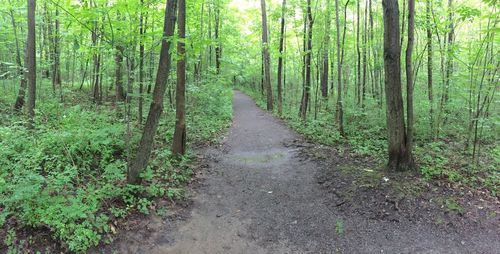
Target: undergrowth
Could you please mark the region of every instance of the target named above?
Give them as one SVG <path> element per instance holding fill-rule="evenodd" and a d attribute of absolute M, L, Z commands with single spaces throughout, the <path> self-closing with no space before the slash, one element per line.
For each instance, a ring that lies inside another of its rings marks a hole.
<path fill-rule="evenodd" d="M 0 100 L 0 113 L 4 119 L 0 126 L 0 236 L 4 236 L 4 244 L 10 253 L 23 252 L 23 240 L 16 238 L 16 231 L 24 228 L 46 229 L 54 239 L 60 241 L 63 249 L 74 252 L 84 252 L 102 241 L 111 242 L 115 229 L 110 222 L 138 211 L 147 214 L 154 210 L 154 203 L 157 198 L 176 200 L 183 197 L 185 184 L 190 180 L 192 173 L 191 156 L 187 155 L 179 161 L 172 158 L 170 148 L 175 120 L 175 111 L 166 106 L 155 141 L 155 146 L 150 164 L 142 174 L 143 185 L 126 185 L 126 175 L 128 155 L 133 153 L 140 137 L 141 126 L 131 122 L 131 134 L 127 135 L 127 125 L 123 116 L 123 104 L 114 109 L 108 105 L 98 106 L 80 102 L 72 103 L 68 96 L 64 104 L 48 97 L 38 104 L 35 121 L 35 131 L 26 130 L 24 116 L 11 114 L 7 101 L 14 101 L 5 94 Z M 228 126 L 231 119 L 231 105 L 232 91 L 225 80 L 214 80 L 188 89 L 188 140 L 190 144 L 214 139 L 216 133 Z M 76 98 L 89 96 L 75 91 L 70 93 Z M 165 208 L 160 208 L 159 213 L 165 213 Z M 136 104 L 131 112 L 136 112 Z"/>

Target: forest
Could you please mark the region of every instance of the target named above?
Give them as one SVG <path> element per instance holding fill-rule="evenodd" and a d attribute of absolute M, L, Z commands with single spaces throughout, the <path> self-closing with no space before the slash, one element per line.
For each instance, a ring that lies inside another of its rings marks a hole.
<path fill-rule="evenodd" d="M 192 182 L 231 177 L 232 172 L 198 177 L 206 164 L 214 168 L 229 168 L 227 160 L 237 163 L 239 156 L 206 162 L 211 155 L 204 150 L 227 144 L 229 152 L 258 145 L 259 152 L 268 153 L 267 157 L 247 157 L 244 164 L 257 164 L 263 170 L 282 160 L 283 167 L 295 167 L 296 161 L 267 149 L 282 134 L 281 130 L 254 125 L 238 114 L 244 93 L 271 117 L 300 135 L 301 149 L 310 153 L 309 144 L 334 149 L 335 153 L 311 156 L 320 162 L 334 156 L 343 164 L 359 161 L 369 162 L 369 168 L 348 170 L 351 178 L 367 172 L 381 178 L 371 188 L 380 189 L 384 182 L 396 180 L 406 190 L 439 186 L 440 206 L 463 217 L 467 200 L 446 195 L 450 193 L 482 193 L 471 201 L 489 202 L 488 219 L 499 216 L 500 172 L 500 115 L 498 94 L 500 77 L 499 1 L 494 0 L 203 0 L 2 0 L 0 6 L 0 193 L 0 252 L 11 253 L 51 252 L 74 253 L 96 252 L 126 237 L 121 232 L 138 216 L 168 218 L 173 208 L 192 199 Z M 347 230 L 348 219 L 331 222 L 338 238 Z M 393 204 L 398 213 L 405 209 L 402 200 Z M 364 252 L 346 245 L 340 252 Z M 252 138 L 245 142 L 238 142 L 245 134 Z M 331 253 L 318 248 L 315 253 Z M 492 234 L 498 236 L 498 223 Z"/>

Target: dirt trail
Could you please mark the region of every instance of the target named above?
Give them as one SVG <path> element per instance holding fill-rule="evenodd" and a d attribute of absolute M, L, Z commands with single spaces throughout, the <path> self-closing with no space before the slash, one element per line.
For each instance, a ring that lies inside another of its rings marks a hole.
<path fill-rule="evenodd" d="M 134 253 L 187 253 L 191 254 L 242 253 L 254 254 L 259 253 L 498 253 L 500 246 L 499 232 L 485 232 L 481 231 L 460 233 L 456 230 L 447 230 L 436 227 L 431 223 L 417 223 L 403 219 L 396 221 L 379 220 L 343 211 L 333 204 L 330 195 L 318 184 L 317 174 L 324 166 L 300 155 L 300 151 L 308 148 L 301 145 L 303 141 L 301 137 L 271 115 L 260 110 L 248 96 L 236 91 L 233 102 L 234 114 L 233 124 L 220 147 L 209 149 L 203 152 L 204 161 L 209 165 L 201 173 L 201 185 L 193 190 L 193 202 L 185 220 L 175 220 L 154 236 L 154 245 L 132 240 L 120 251 Z"/>

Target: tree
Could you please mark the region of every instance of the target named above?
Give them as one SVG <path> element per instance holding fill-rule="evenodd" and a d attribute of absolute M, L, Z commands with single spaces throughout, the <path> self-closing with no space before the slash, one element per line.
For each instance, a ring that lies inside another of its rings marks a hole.
<path fill-rule="evenodd" d="M 168 0 L 166 6 L 165 13 L 163 39 L 161 44 L 160 59 L 153 94 L 153 98 L 137 151 L 136 156 L 130 164 L 127 177 L 128 184 L 138 184 L 141 180 L 139 176 L 143 169 L 146 167 L 150 157 L 154 139 L 160 118 L 163 111 L 163 99 L 166 89 L 166 84 L 168 79 L 171 61 L 171 54 L 170 50 L 171 42 L 169 38 L 173 35 L 176 19 L 175 15 L 176 7 L 176 0 Z"/>
<path fill-rule="evenodd" d="M 412 165 L 411 155 L 407 149 L 406 140 L 406 129 L 404 119 L 403 102 L 401 84 L 401 70 L 400 61 L 401 51 L 399 21 L 399 6 L 397 0 L 383 0 L 384 38 L 384 57 L 385 79 L 385 87 L 387 110 L 388 151 L 388 168 L 391 170 L 403 170 L 410 169 Z"/>
<path fill-rule="evenodd" d="M 219 4 L 220 3 L 216 2 L 215 13 L 215 39 L 216 43 L 215 52 L 215 58 L 216 68 L 217 74 L 220 74 L 221 64 L 221 58 L 222 52 L 220 40 L 219 36 L 220 24 L 220 9 Z"/>
<path fill-rule="evenodd" d="M 35 18 L 36 4 L 36 0 L 28 0 L 28 28 L 27 39 L 26 54 L 28 89 L 28 99 L 27 108 L 29 120 L 28 125 L 29 129 L 34 127 L 34 117 L 35 113 L 34 111 L 35 107 L 36 95 L 36 46 L 35 31 L 36 27 Z"/>
<path fill-rule="evenodd" d="M 282 11 L 280 29 L 279 50 L 278 66 L 277 77 L 277 84 L 278 114 L 281 115 L 282 113 L 282 108 L 283 100 L 282 96 L 283 70 L 283 61 L 284 39 L 285 26 L 286 4 L 286 0 L 283 0 L 282 5 Z"/>
<path fill-rule="evenodd" d="M 141 11 L 140 14 L 139 23 L 140 21 L 139 32 L 140 37 L 139 42 L 139 91 L 138 114 L 138 120 L 139 124 L 141 124 L 143 119 L 143 104 L 144 98 L 143 100 L 144 84 L 144 62 L 145 54 L 144 39 L 145 41 L 144 34 L 146 33 L 145 18 L 144 11 Z M 144 0 L 141 0 L 141 7 L 144 8 Z"/>
<path fill-rule="evenodd" d="M 16 49 L 16 61 L 19 71 L 18 69 L 18 74 L 21 78 L 20 86 L 16 100 L 13 108 L 14 108 L 15 111 L 20 111 L 22 108 L 24 104 L 24 100 L 26 87 L 27 86 L 26 75 L 24 69 L 23 64 L 21 60 L 21 56 L 18 36 L 17 33 L 17 26 L 15 18 L 13 8 L 12 10 L 12 6 L 9 13 L 10 15 L 14 34 Z"/>
<path fill-rule="evenodd" d="M 123 76 L 122 71 L 123 61 L 123 57 L 124 47 L 120 45 L 116 45 L 115 60 L 115 94 L 116 100 L 117 102 L 124 101 L 125 99 L 125 94 L 123 86 Z"/>
<path fill-rule="evenodd" d="M 413 167 L 412 149 L 413 143 L 413 124 L 414 120 L 413 111 L 413 86 L 414 82 L 412 64 L 412 56 L 414 40 L 414 34 L 415 12 L 415 0 L 408 0 L 408 28 L 406 56 L 406 72 L 407 94 L 407 121 L 406 148 L 408 155 L 409 153 L 410 161 L 409 167 Z"/>
<path fill-rule="evenodd" d="M 179 56 L 177 63 L 177 72 L 176 95 L 176 119 L 174 135 L 173 137 L 172 152 L 175 156 L 185 155 L 186 143 L 185 102 L 185 94 L 186 72 L 186 60 L 185 45 L 184 41 L 185 37 L 185 25 L 186 21 L 185 0 L 179 0 L 178 7 L 178 32 L 179 40 L 177 44 L 177 52 Z M 218 51 L 216 47 L 216 52 Z"/>
<path fill-rule="evenodd" d="M 263 57 L 264 77 L 263 75 L 264 81 L 264 87 L 266 88 L 267 100 L 267 110 L 272 111 L 273 109 L 273 100 L 271 83 L 270 70 L 270 57 L 269 50 L 268 33 L 267 22 L 266 5 L 265 0 L 261 0 L 262 22 L 262 47 Z"/>
<path fill-rule="evenodd" d="M 434 125 L 434 114 L 433 109 L 434 105 L 433 92 L 433 52 L 432 27 L 431 12 L 432 4 L 432 0 L 426 0 L 426 23 L 427 45 L 427 72 L 428 94 L 428 98 L 430 106 L 429 110 L 430 128 L 433 133 Z"/>
<path fill-rule="evenodd" d="M 312 48 L 313 22 L 311 6 L 311 1 L 309 0 L 307 2 L 307 14 L 306 12 L 307 21 L 304 22 L 308 24 L 307 29 L 307 42 L 307 46 L 305 54 L 304 64 L 305 72 L 305 79 L 301 104 L 300 111 L 300 116 L 304 121 L 306 118 L 310 97 L 311 81 L 311 70 Z"/>
<path fill-rule="evenodd" d="M 335 0 L 336 16 L 336 29 L 337 63 L 337 91 L 336 114 L 336 120 L 338 127 L 339 132 L 343 135 L 344 134 L 343 121 L 343 114 L 342 91 L 342 63 L 343 57 L 341 54 L 340 30 L 339 4 L 339 0 Z M 344 31 L 345 33 L 345 26 Z"/>
<path fill-rule="evenodd" d="M 330 36 L 330 28 L 331 24 L 330 11 L 330 0 L 325 0 L 327 1 L 327 5 L 326 10 L 327 14 L 325 24 L 325 35 L 323 49 L 323 62 L 321 80 L 321 93 L 322 97 L 326 98 L 328 95 L 328 82 L 329 76 L 328 78 L 329 64 L 329 58 Z"/>

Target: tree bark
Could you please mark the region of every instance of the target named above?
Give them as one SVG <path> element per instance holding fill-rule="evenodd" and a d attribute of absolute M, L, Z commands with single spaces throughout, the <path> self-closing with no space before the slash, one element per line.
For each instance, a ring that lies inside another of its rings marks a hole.
<path fill-rule="evenodd" d="M 270 71 L 270 57 L 269 50 L 268 31 L 267 22 L 266 5 L 265 0 L 261 0 L 262 20 L 262 45 L 264 65 L 264 87 L 266 88 L 267 100 L 267 110 L 272 112 L 273 108 L 273 102 L 271 82 Z"/>
<path fill-rule="evenodd" d="M 387 120 L 388 142 L 388 166 L 389 170 L 405 170 L 411 168 L 411 157 L 406 148 L 406 130 L 404 121 L 403 102 L 401 84 L 401 72 L 400 59 L 401 51 L 399 21 L 399 8 L 397 0 L 383 0 L 384 36 L 384 57 L 385 79 L 385 87 L 387 106 Z"/>
<path fill-rule="evenodd" d="M 171 54 L 170 49 L 171 43 L 169 39 L 173 35 L 176 17 L 175 18 L 176 0 L 168 0 L 166 5 L 165 14 L 163 39 L 162 40 L 160 55 L 160 59 L 153 94 L 153 100 L 151 103 L 150 108 L 137 151 L 136 156 L 130 164 L 127 179 L 128 183 L 133 184 L 139 184 L 141 180 L 139 176 L 140 174 L 147 165 L 152 151 L 154 138 L 156 133 L 160 118 L 163 111 L 163 98 L 165 93 L 171 62 Z"/>
<path fill-rule="evenodd" d="M 172 154 L 175 156 L 180 156 L 185 154 L 186 146 L 186 125 L 185 118 L 186 114 L 185 109 L 185 96 L 186 74 L 186 58 L 185 45 L 184 41 L 185 37 L 186 7 L 185 0 L 179 0 L 178 5 L 178 34 L 179 40 L 177 44 L 177 52 L 179 56 L 179 60 L 177 62 L 177 72 L 176 95 L 176 118 L 174 136 L 173 135 Z"/>

